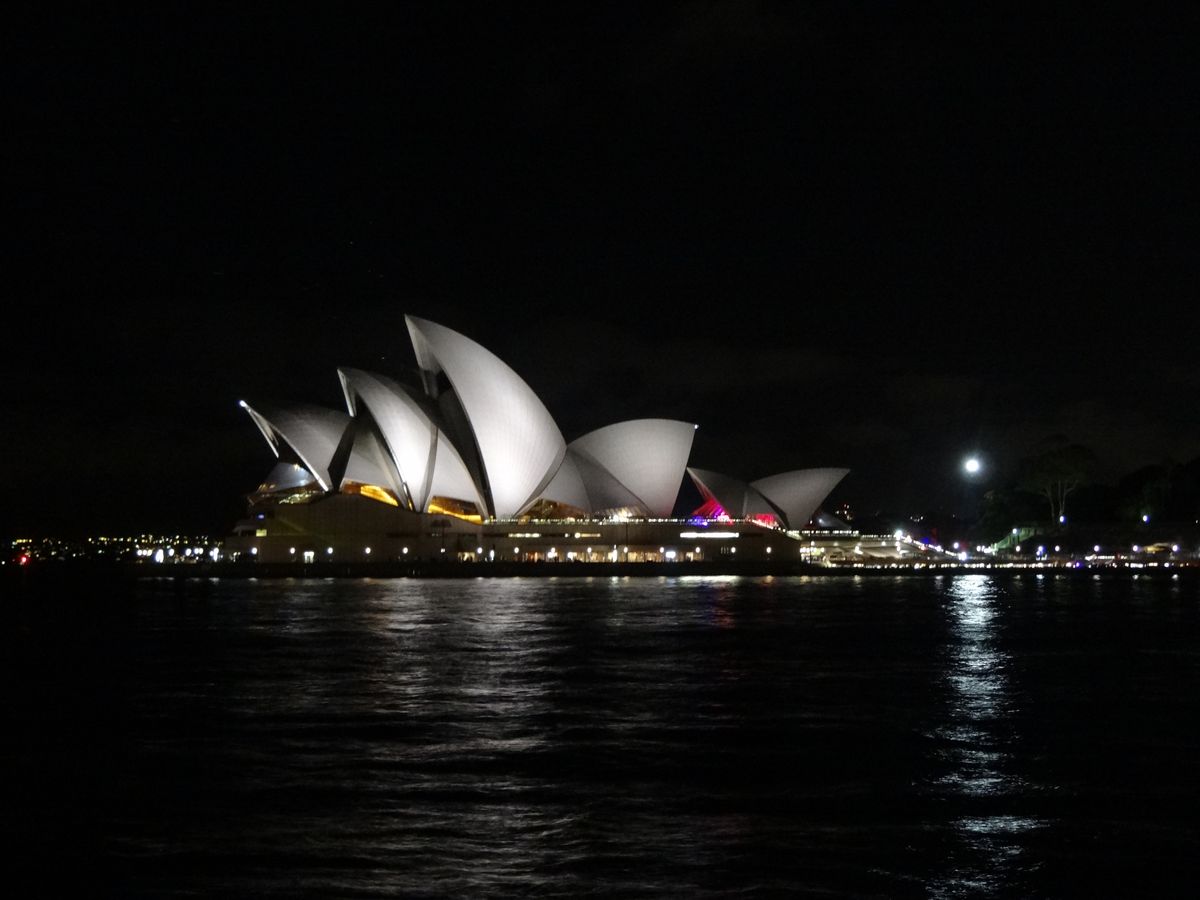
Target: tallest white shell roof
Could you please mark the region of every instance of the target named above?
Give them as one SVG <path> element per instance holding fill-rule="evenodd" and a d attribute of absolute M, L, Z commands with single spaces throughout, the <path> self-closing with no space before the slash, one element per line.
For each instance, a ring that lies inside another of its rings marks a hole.
<path fill-rule="evenodd" d="M 549 412 L 529 386 L 499 358 L 474 341 L 444 326 L 411 316 L 405 316 L 419 366 L 427 372 L 444 372 L 458 397 L 474 435 L 486 473 L 495 518 L 514 517 L 540 494 L 559 468 L 566 451 L 566 443 Z"/>

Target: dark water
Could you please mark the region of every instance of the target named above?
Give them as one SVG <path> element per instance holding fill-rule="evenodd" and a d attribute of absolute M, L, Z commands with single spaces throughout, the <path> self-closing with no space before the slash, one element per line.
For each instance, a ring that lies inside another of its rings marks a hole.
<path fill-rule="evenodd" d="M 4 605 L 1 775 L 6 875 L 48 887 L 84 877 L 88 896 L 900 896 L 1191 896 L 1200 883 L 1200 603 L 1194 581 L 1004 577 L 917 578 L 195 582 L 182 594 L 168 582 L 144 582 L 128 595 L 25 599 Z"/>

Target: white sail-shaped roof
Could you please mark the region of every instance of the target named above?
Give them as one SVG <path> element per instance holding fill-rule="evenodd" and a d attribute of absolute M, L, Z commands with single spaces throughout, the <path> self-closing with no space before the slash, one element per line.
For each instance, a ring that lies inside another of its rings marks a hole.
<path fill-rule="evenodd" d="M 437 437 L 437 446 L 432 476 L 428 492 L 421 510 L 425 509 L 432 497 L 446 497 L 475 503 L 482 515 L 486 510 L 484 499 L 457 450 L 443 432 L 439 431 Z"/>
<path fill-rule="evenodd" d="M 538 397 L 512 369 L 481 345 L 446 327 L 411 316 L 405 316 L 420 367 L 427 372 L 444 372 L 461 404 L 477 444 L 490 490 L 491 514 L 499 518 L 511 518 L 538 497 L 558 469 L 567 449 L 555 422 Z"/>
<path fill-rule="evenodd" d="M 773 506 L 757 489 L 738 479 L 720 473 L 688 467 L 687 473 L 706 500 L 715 500 L 729 517 L 734 519 L 760 516 L 773 516 L 780 517 L 781 511 Z"/>
<path fill-rule="evenodd" d="M 798 529 L 804 527 L 825 498 L 850 470 L 843 468 L 814 468 L 783 473 L 754 481 L 750 484 L 786 515 L 788 527 Z"/>
<path fill-rule="evenodd" d="M 689 467 L 686 471 L 704 498 L 716 502 L 730 518 L 740 518 L 745 515 L 746 497 L 749 487 L 745 482 L 720 473 Z"/>
<path fill-rule="evenodd" d="M 356 369 L 342 368 L 338 372 L 351 414 L 357 414 L 359 403 L 363 404 L 378 426 L 380 434 L 398 470 L 414 509 L 423 511 L 428 501 L 433 470 L 436 426 L 416 402 L 399 384 L 384 376 Z"/>
<path fill-rule="evenodd" d="M 650 515 L 665 518 L 671 515 L 684 474 L 697 426 L 691 423 L 665 419 L 642 419 L 620 422 L 595 430 L 573 441 L 570 445 L 572 451 L 603 467 L 640 499 Z"/>
<path fill-rule="evenodd" d="M 263 407 L 251 408 L 244 400 L 239 404 L 249 413 L 264 435 L 275 454 L 279 455 L 279 441 L 287 444 L 324 490 L 332 490 L 329 466 L 349 421 L 349 416 L 337 410 L 308 405 L 300 405 L 285 409 Z"/>
<path fill-rule="evenodd" d="M 542 493 L 542 499 L 573 507 L 590 514 L 593 510 L 582 478 L 572 453 L 568 450 L 558 471 Z"/>
<path fill-rule="evenodd" d="M 356 429 L 345 470 L 342 474 L 342 482 L 352 482 L 388 488 L 396 498 L 403 498 L 403 485 L 385 446 L 375 429 L 365 427 L 360 423 Z"/>
<path fill-rule="evenodd" d="M 475 503 L 483 510 L 483 499 L 458 452 L 427 414 L 403 386 L 384 376 L 356 369 L 338 369 L 349 409 L 356 415 L 360 401 L 376 422 L 384 442 L 394 461 L 415 510 L 424 512 L 433 496 L 448 497 Z"/>
<path fill-rule="evenodd" d="M 619 511 L 623 513 L 644 516 L 651 515 L 651 511 L 643 500 L 634 494 L 604 467 L 568 447 L 567 458 L 572 460 L 580 476 L 586 491 L 592 513 L 601 514 Z"/>

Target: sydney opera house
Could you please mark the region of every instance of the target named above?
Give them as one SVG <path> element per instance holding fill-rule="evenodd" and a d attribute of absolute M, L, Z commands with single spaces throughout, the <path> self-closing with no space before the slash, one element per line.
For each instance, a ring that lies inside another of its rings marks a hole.
<path fill-rule="evenodd" d="M 346 411 L 307 405 L 279 407 L 241 402 L 275 456 L 275 466 L 249 499 L 249 513 L 226 544 L 226 553 L 263 562 L 459 561 L 574 562 L 677 562 L 802 559 L 813 545 L 803 535 L 824 499 L 848 471 L 840 468 L 800 469 L 749 481 L 688 465 L 697 425 L 669 419 L 639 419 L 606 424 L 567 443 L 543 402 L 509 366 L 475 341 L 442 325 L 410 316 L 405 318 L 419 369 L 419 384 L 405 384 L 381 374 L 348 368 L 338 370 Z M 690 478 L 703 502 L 696 510 L 676 510 L 684 478 Z"/>

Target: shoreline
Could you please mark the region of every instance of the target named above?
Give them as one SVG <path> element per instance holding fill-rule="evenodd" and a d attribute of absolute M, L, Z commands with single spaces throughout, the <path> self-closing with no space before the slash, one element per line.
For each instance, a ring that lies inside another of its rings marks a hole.
<path fill-rule="evenodd" d="M 1000 563 L 985 565 L 836 566 L 760 561 L 732 562 L 560 562 L 486 562 L 256 563 L 227 562 L 159 565 L 139 562 L 43 561 L 26 566 L 6 566 L 0 569 L 0 586 L 17 592 L 85 581 L 93 584 L 168 581 L 179 583 L 228 579 L 240 580 L 421 579 L 538 578 L 798 577 L 827 578 L 847 576 L 921 578 L 978 574 L 1068 578 L 1073 579 L 1103 577 L 1200 580 L 1200 564 L 1178 563 L 1156 566 L 1067 566 Z"/>

